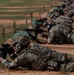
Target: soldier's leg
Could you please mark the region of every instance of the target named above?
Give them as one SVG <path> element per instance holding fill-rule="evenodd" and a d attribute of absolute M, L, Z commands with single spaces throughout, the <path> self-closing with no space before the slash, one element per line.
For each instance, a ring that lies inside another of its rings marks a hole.
<path fill-rule="evenodd" d="M 55 61 L 63 63 L 69 61 L 68 54 L 55 51 L 52 51 L 52 53 L 51 58 Z"/>
<path fill-rule="evenodd" d="M 53 52 L 52 55 L 52 60 L 49 60 L 47 63 L 47 69 L 50 70 L 63 71 L 68 71 L 69 72 L 74 71 L 74 61 L 72 61 L 72 58 L 68 57 L 68 55 L 63 53 L 55 52 Z"/>
<path fill-rule="evenodd" d="M 74 61 L 64 64 L 61 65 L 60 71 L 71 72 L 73 72 L 74 70 Z"/>

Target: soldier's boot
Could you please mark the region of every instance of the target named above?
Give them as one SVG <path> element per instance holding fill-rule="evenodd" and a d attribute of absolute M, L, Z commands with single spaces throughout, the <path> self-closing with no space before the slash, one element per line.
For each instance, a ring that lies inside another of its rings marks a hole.
<path fill-rule="evenodd" d="M 60 71 L 69 72 L 73 72 L 74 70 L 74 61 L 72 62 L 70 62 L 66 64 L 62 64 L 60 70 Z"/>
<path fill-rule="evenodd" d="M 53 60 L 49 60 L 47 63 L 47 70 L 53 70 L 58 71 L 60 68 L 60 63 Z"/>

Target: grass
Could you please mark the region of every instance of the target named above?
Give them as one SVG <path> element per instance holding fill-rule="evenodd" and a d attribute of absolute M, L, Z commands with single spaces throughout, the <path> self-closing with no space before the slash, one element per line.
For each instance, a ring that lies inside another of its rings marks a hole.
<path fill-rule="evenodd" d="M 7 38 L 12 38 L 13 36 L 13 32 L 8 32 L 10 33 L 6 33 L 5 36 L 5 40 L 9 39 Z M 1 38 L 3 38 L 0 32 L 0 45 L 3 41 L 2 42 L 3 39 Z"/>
<path fill-rule="evenodd" d="M 31 18 L 30 14 L 29 16 L 20 16 L 16 15 L 18 16 L 5 16 L 7 17 L 0 16 L 0 19 L 8 19 L 15 20 L 19 20 L 24 19 L 24 21 L 27 17 L 27 19 L 31 19 Z M 34 17 L 32 18 L 36 18 L 38 17 Z"/>
<path fill-rule="evenodd" d="M 7 17 L 0 16 L 0 19 L 10 19 L 14 20 L 21 19 L 25 19 L 27 17 L 23 16 L 5 16 Z"/>
<path fill-rule="evenodd" d="M 32 5 L 36 5 L 40 4 L 41 6 L 41 3 L 46 3 L 50 1 L 51 0 L 17 0 L 17 2 L 13 2 L 13 0 L 11 3 L 11 0 L 0 0 L 0 4 L 2 5 L 13 6 L 27 6 Z"/>
<path fill-rule="evenodd" d="M 11 12 L 3 11 L 5 12 L 1 11 L 0 10 L 0 15 L 2 15 L 4 16 L 0 16 L 0 19 L 10 19 L 14 20 L 21 19 L 30 18 L 30 15 L 33 11 L 33 13 L 38 12 L 42 12 L 44 10 L 38 9 L 33 9 L 31 10 L 32 9 L 25 11 L 21 11 L 17 12 L 13 10 L 15 12 Z M 26 14 L 29 14 L 29 16 L 26 16 Z M 4 15 L 5 14 L 5 17 Z M 11 16 L 8 16 L 9 15 Z M 21 15 L 21 16 L 20 17 L 20 15 Z"/>

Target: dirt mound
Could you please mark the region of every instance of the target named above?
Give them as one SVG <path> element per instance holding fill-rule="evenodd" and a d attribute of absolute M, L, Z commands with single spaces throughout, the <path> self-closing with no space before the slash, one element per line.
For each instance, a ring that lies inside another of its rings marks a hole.
<path fill-rule="evenodd" d="M 4 69 L 0 69 L 0 75 L 74 75 L 74 72 L 70 73 L 61 72 L 49 71 L 34 71 L 22 69 L 16 70 L 12 70 Z"/>

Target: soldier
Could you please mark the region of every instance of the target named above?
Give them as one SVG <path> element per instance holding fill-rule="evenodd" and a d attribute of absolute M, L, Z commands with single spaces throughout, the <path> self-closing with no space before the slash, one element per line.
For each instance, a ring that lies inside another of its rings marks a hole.
<path fill-rule="evenodd" d="M 73 1 L 74 2 L 73 0 L 64 0 L 64 2 L 65 6 L 66 6 L 64 11 L 67 13 L 69 10 L 73 8 L 73 3 L 74 5 Z"/>
<path fill-rule="evenodd" d="M 43 29 L 42 27 L 43 31 L 42 33 L 38 35 L 38 38 L 39 42 L 38 42 L 39 44 L 41 40 L 42 45 L 43 44 L 47 43 L 48 33 L 51 28 L 55 25 L 54 21 L 50 18 L 48 16 L 47 20 L 43 23 Z"/>
<path fill-rule="evenodd" d="M 35 39 L 37 39 L 38 33 L 42 33 L 44 31 L 40 28 L 43 27 L 43 24 L 45 20 L 46 22 L 47 18 L 39 18 L 41 19 L 37 19 L 32 21 L 32 25 L 34 26 L 35 32 Z"/>
<path fill-rule="evenodd" d="M 72 29 L 71 27 L 72 27 L 71 23 L 72 25 L 72 19 L 68 17 L 64 16 L 62 16 L 58 17 L 55 21 L 56 25 L 51 28 L 49 32 L 48 39 L 48 43 L 60 43 L 60 44 L 68 42 L 66 41 L 67 39 L 67 34 L 71 33 Z"/>
<path fill-rule="evenodd" d="M 27 66 L 27 68 L 35 70 L 50 70 L 61 71 L 59 70 L 63 71 L 61 70 L 65 71 L 69 71 L 68 72 L 74 71 L 74 61 L 73 63 L 72 59 L 69 58 L 67 54 L 58 52 L 52 50 L 47 47 L 40 46 L 39 44 L 36 44 L 29 46 L 26 48 L 21 49 L 21 51 L 19 48 L 20 52 L 18 53 L 17 49 L 15 50 L 14 50 L 17 56 L 12 62 L 8 62 L 5 58 L 4 60 L 0 55 L 0 60 L 2 64 L 4 64 L 7 68 L 12 69 L 18 68 L 19 67 L 23 65 Z M 19 43 L 18 43 L 19 45 L 21 44 Z"/>
<path fill-rule="evenodd" d="M 49 12 L 48 14 L 48 18 L 49 16 L 53 21 L 54 17 L 54 13 L 53 12 Z"/>
<path fill-rule="evenodd" d="M 73 0 L 72 4 L 70 4 L 67 8 L 69 12 L 66 14 L 70 17 L 74 16 L 74 2 Z"/>

